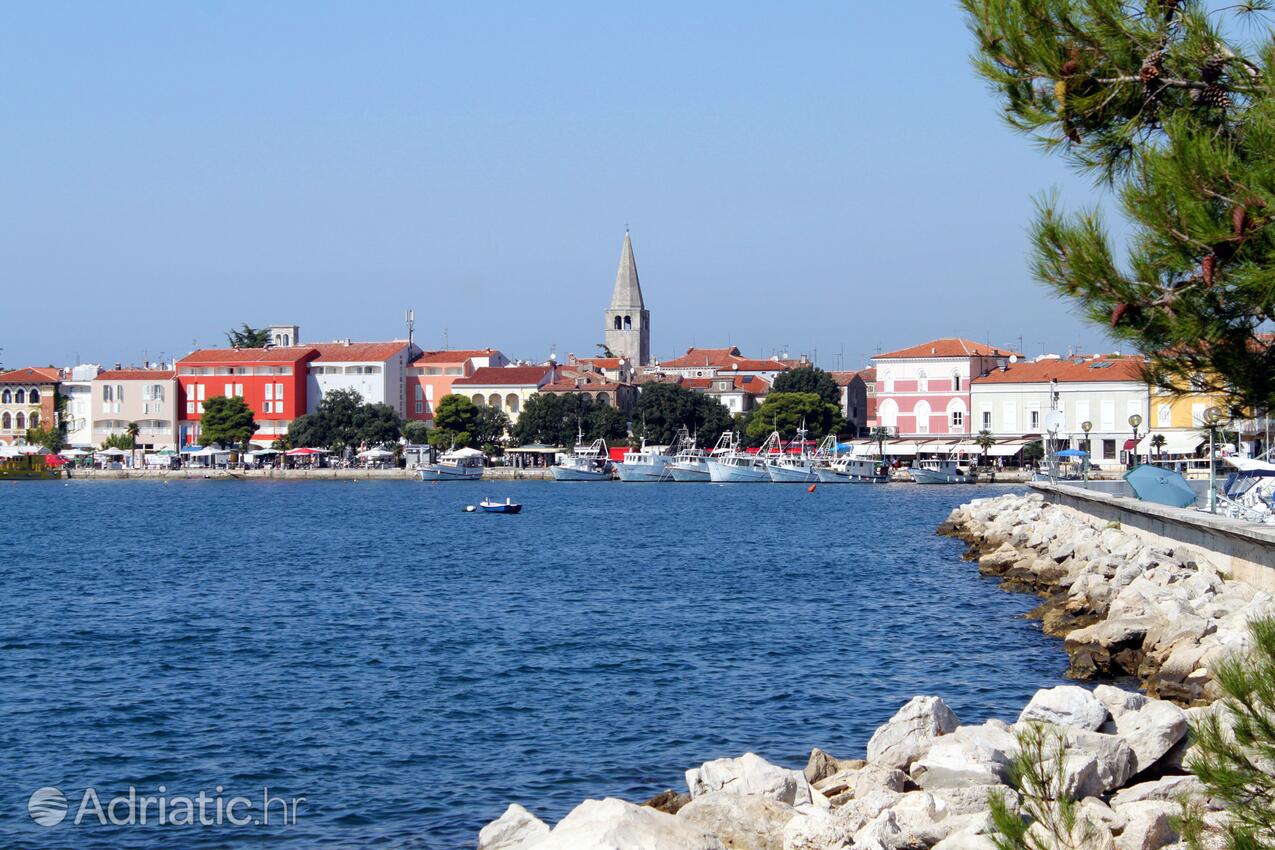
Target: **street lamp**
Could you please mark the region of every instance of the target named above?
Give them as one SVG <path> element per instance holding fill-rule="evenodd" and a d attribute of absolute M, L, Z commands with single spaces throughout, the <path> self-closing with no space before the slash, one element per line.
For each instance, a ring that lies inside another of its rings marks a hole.
<path fill-rule="evenodd" d="M 1085 455 L 1082 461 L 1082 475 L 1084 483 L 1087 487 L 1087 472 L 1089 467 L 1091 456 L 1091 451 L 1089 433 L 1094 425 L 1090 420 L 1086 420 L 1081 423 L 1081 428 L 1085 435 L 1084 440 L 1084 445 Z"/>
<path fill-rule="evenodd" d="M 1129 454 L 1129 460 L 1128 465 L 1131 469 L 1136 465 L 1137 459 L 1136 453 L 1137 449 L 1138 430 L 1143 420 L 1140 414 L 1135 413 L 1128 417 L 1128 422 L 1132 429 L 1133 433 L 1133 445 Z"/>
<path fill-rule="evenodd" d="M 1205 410 L 1202 416 L 1202 420 L 1209 430 L 1209 438 L 1210 452 L 1209 456 L 1210 476 L 1210 482 L 1208 496 L 1208 508 L 1211 513 L 1216 513 L 1216 472 L 1215 437 L 1217 425 L 1223 420 L 1223 412 L 1217 406 L 1211 406 Z"/>

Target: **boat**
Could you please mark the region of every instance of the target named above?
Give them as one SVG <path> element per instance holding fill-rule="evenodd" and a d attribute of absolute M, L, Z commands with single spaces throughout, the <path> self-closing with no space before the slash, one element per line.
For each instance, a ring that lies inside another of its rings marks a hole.
<path fill-rule="evenodd" d="M 419 467 L 418 472 L 420 479 L 424 481 L 445 481 L 478 480 L 482 477 L 484 465 L 484 456 L 482 452 L 471 448 L 453 448 L 439 456 L 438 462 Z"/>
<path fill-rule="evenodd" d="M 951 458 L 936 458 L 916 461 L 908 468 L 916 484 L 952 484 L 969 483 L 973 481 L 972 470 L 964 470 L 958 465 L 956 460 Z"/>
<path fill-rule="evenodd" d="M 644 438 L 641 450 L 628 452 L 622 461 L 615 464 L 620 480 L 626 482 L 658 482 L 670 479 L 667 468 L 673 457 L 662 450 L 648 449 Z"/>
<path fill-rule="evenodd" d="M 710 458 L 707 462 L 711 482 L 716 483 L 749 483 L 770 482 L 769 461 L 779 444 L 779 436 L 777 432 L 773 432 L 756 454 L 736 449 L 718 456 Z"/>
<path fill-rule="evenodd" d="M 853 455 L 847 455 L 833 461 L 830 465 L 818 468 L 817 473 L 821 483 L 884 483 L 890 480 L 886 467 L 878 460 L 866 457 L 857 457 Z"/>
<path fill-rule="evenodd" d="M 588 446 L 583 446 L 583 434 L 579 433 L 576 447 L 564 459 L 561 464 L 551 467 L 552 473 L 555 481 L 599 481 L 612 479 L 612 467 L 605 441 L 601 437 Z"/>
<path fill-rule="evenodd" d="M 512 514 L 516 514 L 520 512 L 522 507 L 521 503 L 513 503 L 508 497 L 504 503 L 496 502 L 486 499 L 481 502 L 479 506 L 482 511 L 489 513 Z"/>
<path fill-rule="evenodd" d="M 62 472 L 60 468 L 47 465 L 44 453 L 30 453 L 13 456 L 0 457 L 0 480 L 45 480 L 61 478 Z"/>
<path fill-rule="evenodd" d="M 803 421 L 802 427 L 796 431 L 796 438 L 801 450 L 798 455 L 784 454 L 768 462 L 767 470 L 771 481 L 775 483 L 813 483 L 819 480 L 817 472 L 820 462 L 815 456 L 806 451 L 806 437 L 808 433 Z M 821 451 L 828 442 L 826 438 L 820 447 Z"/>
<path fill-rule="evenodd" d="M 1251 522 L 1275 524 L 1275 464 L 1261 458 L 1241 458 L 1228 456 L 1223 459 L 1235 469 L 1226 479 L 1216 496 L 1218 509 L 1227 515 Z"/>
<path fill-rule="evenodd" d="M 734 450 L 734 434 L 730 432 L 723 432 L 711 453 L 697 447 L 693 438 L 676 454 L 665 470 L 674 482 L 707 482 L 711 481 L 708 464 L 710 458 L 727 454 Z"/>

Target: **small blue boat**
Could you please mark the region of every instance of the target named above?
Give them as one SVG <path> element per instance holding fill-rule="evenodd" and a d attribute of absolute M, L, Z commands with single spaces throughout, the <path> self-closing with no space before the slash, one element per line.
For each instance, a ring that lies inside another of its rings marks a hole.
<path fill-rule="evenodd" d="M 493 513 L 516 514 L 521 511 L 522 505 L 518 503 L 513 503 L 508 497 L 504 503 L 490 501 L 485 499 L 479 505 L 484 512 Z"/>

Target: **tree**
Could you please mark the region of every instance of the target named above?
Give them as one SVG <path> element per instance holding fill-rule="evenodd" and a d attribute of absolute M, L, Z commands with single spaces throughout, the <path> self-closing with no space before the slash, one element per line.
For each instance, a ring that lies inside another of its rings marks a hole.
<path fill-rule="evenodd" d="M 701 445 L 713 445 L 723 431 L 731 430 L 733 423 L 729 411 L 715 398 L 672 383 L 647 383 L 642 389 L 633 412 L 634 437 L 659 445 L 668 445 L 674 442 L 680 429 L 684 427 L 695 434 Z"/>
<path fill-rule="evenodd" d="M 477 407 L 471 426 L 471 434 L 475 443 L 481 447 L 490 447 L 497 450 L 503 445 L 511 424 L 508 415 L 501 410 L 489 406 Z"/>
<path fill-rule="evenodd" d="M 616 356 L 605 342 L 599 343 L 595 346 L 599 351 L 599 356 L 605 358 L 615 358 Z"/>
<path fill-rule="evenodd" d="M 293 445 L 328 448 L 338 452 L 364 445 L 377 446 L 397 442 L 402 430 L 402 420 L 393 408 L 383 403 L 369 404 L 363 401 L 361 394 L 352 389 L 333 390 L 325 395 L 314 412 L 297 418 L 289 427 L 288 436 Z"/>
<path fill-rule="evenodd" d="M 576 442 L 579 432 L 583 431 L 584 439 L 590 441 L 603 436 L 595 430 L 593 415 L 597 405 L 590 396 L 580 393 L 538 393 L 527 400 L 514 428 L 514 435 L 520 444 L 535 443 L 570 446 Z"/>
<path fill-rule="evenodd" d="M 986 461 L 987 453 L 991 446 L 995 445 L 995 439 L 989 430 L 983 429 L 978 432 L 974 442 L 980 447 L 982 456 L 982 465 L 987 466 Z"/>
<path fill-rule="evenodd" d="M 752 413 L 747 428 L 747 436 L 751 442 L 758 442 L 775 430 L 779 431 L 781 438 L 788 440 L 793 439 L 804 421 L 810 438 L 818 439 L 829 433 L 835 434 L 845 423 L 838 405 L 829 403 L 816 393 L 777 393 L 772 391 L 761 406 Z"/>
<path fill-rule="evenodd" d="M 245 448 L 256 430 L 256 423 L 251 409 L 240 397 L 214 396 L 205 401 L 200 423 L 200 440 L 204 446 L 217 444 L 227 448 L 234 447 Z"/>
<path fill-rule="evenodd" d="M 606 404 L 596 404 L 589 417 L 588 432 L 609 442 L 625 440 L 629 434 L 629 427 L 627 418 L 616 408 Z"/>
<path fill-rule="evenodd" d="M 126 429 L 126 433 L 130 441 L 130 448 L 132 451 L 136 451 L 136 442 L 137 438 L 140 434 L 140 428 L 136 422 L 130 422 Z"/>
<path fill-rule="evenodd" d="M 978 47 L 975 65 L 1001 97 L 1007 122 L 1116 193 L 1131 227 L 1127 261 L 1118 263 L 1098 212 L 1064 213 L 1053 195 L 1040 199 L 1033 229 L 1035 276 L 1150 357 L 1147 378 L 1168 392 L 1202 391 L 1223 394 L 1233 415 L 1248 409 L 1270 409 L 1275 398 L 1275 337 L 1264 333 L 1275 314 L 1275 178 L 1275 56 L 1259 17 L 1271 6 L 1264 0 L 1222 5 L 1166 0 L 961 0 Z"/>
<path fill-rule="evenodd" d="M 1059 728 L 1039 723 L 1030 723 L 1016 735 L 1019 750 L 1009 766 L 1009 784 L 1018 794 L 1018 807 L 1012 807 L 1004 794 L 994 791 L 989 798 L 989 809 L 995 832 L 991 837 L 997 850 L 1080 850 L 1100 846 L 1100 837 L 1094 825 L 1082 815 L 1075 799 L 1065 791 L 1067 781 L 1065 736 Z"/>
<path fill-rule="evenodd" d="M 776 393 L 798 392 L 803 393 L 816 393 L 829 403 L 840 406 L 841 402 L 841 389 L 830 373 L 812 365 L 780 372 L 773 382 L 771 392 Z"/>
<path fill-rule="evenodd" d="M 414 445 L 423 445 L 427 443 L 430 430 L 428 426 L 425 422 L 418 420 L 411 420 L 404 425 L 402 431 L 403 437 L 407 439 L 408 443 Z"/>
<path fill-rule="evenodd" d="M 117 448 L 123 450 L 129 450 L 132 444 L 132 440 L 126 433 L 110 434 L 100 445 L 101 449 Z"/>
<path fill-rule="evenodd" d="M 1275 850 L 1275 669 L 1275 618 L 1264 618 L 1249 623 L 1252 648 L 1248 654 L 1229 658 L 1212 671 L 1225 697 L 1220 701 L 1221 711 L 1209 712 L 1192 729 L 1194 744 L 1187 766 L 1204 784 L 1207 796 L 1223 802 L 1228 816 L 1222 831 L 1228 850 Z M 1182 831 L 1192 849 L 1206 846 L 1201 812 L 1186 808 Z"/>
<path fill-rule="evenodd" d="M 267 348 L 270 344 L 270 333 L 268 328 L 252 328 L 245 322 L 239 330 L 233 329 L 227 332 L 226 336 L 231 347 L 244 349 L 249 348 Z"/>
<path fill-rule="evenodd" d="M 1150 440 L 1150 444 L 1153 448 L 1158 459 L 1162 449 L 1167 442 L 1165 436 L 1162 434 L 1157 433 L 1152 435 Z"/>
<path fill-rule="evenodd" d="M 29 428 L 26 433 L 26 440 L 29 445 L 38 445 L 44 448 L 50 453 L 57 453 L 63 448 L 64 444 L 63 434 L 60 428 L 46 427 Z"/>
<path fill-rule="evenodd" d="M 434 428 L 428 436 L 428 441 L 431 446 L 444 450 L 453 446 L 460 447 L 472 446 L 474 440 L 472 434 L 478 409 L 467 397 L 457 394 L 448 394 L 441 398 L 434 412 Z"/>

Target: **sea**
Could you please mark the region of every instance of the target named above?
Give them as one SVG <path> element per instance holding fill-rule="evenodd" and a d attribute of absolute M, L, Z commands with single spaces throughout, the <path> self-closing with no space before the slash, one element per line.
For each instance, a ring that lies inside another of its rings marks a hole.
<path fill-rule="evenodd" d="M 862 756 L 871 732 L 915 694 L 941 695 L 964 723 L 1013 718 L 1036 689 L 1061 683 L 1067 660 L 1061 645 L 1023 616 L 1038 600 L 1002 591 L 961 556 L 962 544 L 934 533 L 951 508 L 970 499 L 1009 491 L 1002 486 L 683 484 L 361 481 L 68 481 L 0 484 L 0 846 L 8 848 L 473 848 L 479 828 L 516 801 L 552 824 L 585 798 L 615 796 L 639 802 L 667 788 L 685 790 L 684 770 L 708 760 L 751 752 L 798 769 L 815 745 L 843 758 Z M 465 512 L 484 497 L 524 504 L 518 516 Z"/>

